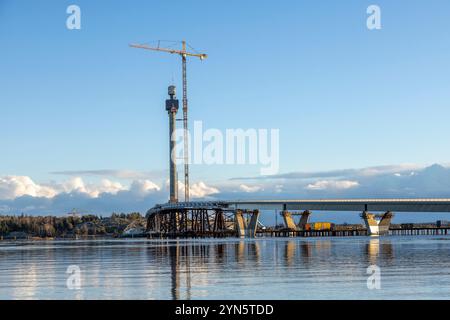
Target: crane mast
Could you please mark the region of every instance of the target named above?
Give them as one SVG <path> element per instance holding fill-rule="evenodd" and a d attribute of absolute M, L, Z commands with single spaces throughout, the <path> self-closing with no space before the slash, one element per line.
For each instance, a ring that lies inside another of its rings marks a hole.
<path fill-rule="evenodd" d="M 182 54 L 182 75 L 183 97 L 183 121 L 184 153 L 184 178 L 185 202 L 190 202 L 190 196 L 189 192 L 190 188 L 189 181 L 189 173 L 188 152 L 188 148 L 189 148 L 187 135 L 188 131 L 188 113 L 187 115 L 188 110 L 187 91 L 187 84 L 186 55 Z M 186 44 L 184 40 L 182 43 L 183 51 L 186 51 Z"/>
<path fill-rule="evenodd" d="M 153 47 L 145 45 L 139 44 L 130 44 L 130 47 L 163 52 L 180 55 L 182 59 L 182 70 L 183 102 L 183 132 L 184 148 L 183 152 L 184 164 L 184 175 L 185 197 L 185 202 L 190 202 L 190 196 L 189 192 L 190 188 L 189 179 L 189 156 L 188 127 L 188 110 L 187 87 L 187 57 L 198 57 L 201 61 L 207 58 L 207 54 L 188 52 L 186 46 L 186 41 L 182 40 L 182 50 L 178 50 L 166 48 L 159 47 Z"/>

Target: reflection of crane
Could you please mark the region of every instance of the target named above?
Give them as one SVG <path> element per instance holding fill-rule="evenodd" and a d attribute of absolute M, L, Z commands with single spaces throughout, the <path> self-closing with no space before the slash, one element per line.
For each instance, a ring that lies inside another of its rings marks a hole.
<path fill-rule="evenodd" d="M 182 58 L 182 67 L 183 89 L 183 120 L 184 152 L 184 172 L 185 194 L 185 201 L 188 202 L 189 200 L 189 175 L 188 152 L 188 141 L 187 132 L 188 128 L 187 115 L 188 104 L 187 97 L 187 87 L 186 64 L 186 60 L 187 56 L 198 57 L 201 61 L 207 58 L 207 54 L 195 53 L 187 52 L 186 47 L 186 42 L 182 40 L 182 49 L 178 50 L 167 48 L 163 48 L 159 47 L 159 41 L 157 47 L 151 47 L 146 45 L 136 44 L 130 44 L 130 47 L 163 52 L 180 55 Z"/>

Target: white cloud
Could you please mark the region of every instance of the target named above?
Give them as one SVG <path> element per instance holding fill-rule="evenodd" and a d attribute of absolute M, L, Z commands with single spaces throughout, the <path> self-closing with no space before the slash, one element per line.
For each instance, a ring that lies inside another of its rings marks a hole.
<path fill-rule="evenodd" d="M 67 193 L 74 192 L 85 193 L 89 193 L 87 190 L 83 180 L 79 177 L 75 177 L 66 182 L 65 182 L 61 185 L 62 189 L 62 191 Z"/>
<path fill-rule="evenodd" d="M 98 198 L 103 194 L 117 195 L 120 192 L 128 192 L 136 197 L 145 197 L 153 193 L 161 191 L 161 187 L 149 180 L 145 179 L 132 181 L 129 186 L 125 186 L 118 182 L 106 179 L 103 179 L 96 183 L 87 183 L 80 177 L 74 177 L 66 181 L 58 183 L 53 183 L 48 185 L 35 183 L 30 177 L 24 176 L 8 176 L 0 178 L 0 200 L 13 200 L 25 195 L 37 198 L 53 198 L 58 195 L 69 194 L 78 194 L 86 196 L 89 198 Z M 190 194 L 192 198 L 203 198 L 220 192 L 217 188 L 210 186 L 203 182 L 198 182 L 190 185 Z M 180 194 L 184 194 L 184 186 L 180 181 Z"/>
<path fill-rule="evenodd" d="M 106 179 L 102 179 L 97 183 L 87 183 L 80 177 L 74 177 L 67 181 L 60 183 L 53 183 L 48 185 L 35 183 L 29 176 L 6 176 L 0 178 L 0 200 L 12 200 L 24 196 L 29 196 L 39 198 L 53 198 L 60 194 L 80 193 L 92 198 L 96 198 L 105 193 L 114 195 L 121 191 L 130 191 L 136 194 L 146 195 L 151 192 L 160 190 L 159 186 L 148 180 L 139 180 L 133 181 L 129 187 L 124 186 L 120 183 Z"/>
<path fill-rule="evenodd" d="M 216 188 L 208 186 L 203 182 L 198 182 L 190 186 L 190 195 L 194 198 L 200 198 L 219 193 L 219 190 Z"/>
<path fill-rule="evenodd" d="M 129 189 L 130 191 L 131 192 L 137 195 L 143 196 L 148 195 L 148 194 L 154 192 L 159 191 L 162 189 L 157 185 L 149 180 L 137 180 L 133 181 Z"/>
<path fill-rule="evenodd" d="M 357 181 L 343 180 L 321 180 L 307 185 L 305 189 L 312 190 L 326 190 L 328 189 L 341 190 L 353 188 L 359 186 L 359 184 Z"/>
<path fill-rule="evenodd" d="M 217 188 L 206 185 L 204 182 L 201 181 L 190 185 L 190 197 L 193 198 L 202 198 L 207 197 L 211 195 L 216 194 L 220 192 Z M 180 181 L 178 182 L 179 188 L 179 197 L 181 201 L 183 198 L 185 188 L 183 183 Z"/>
<path fill-rule="evenodd" d="M 7 176 L 3 177 L 0 177 L 0 200 L 11 200 L 26 195 L 34 197 L 42 197 L 49 198 L 54 197 L 57 193 L 54 189 L 50 187 L 37 184 L 29 177 L 25 176 Z"/>
<path fill-rule="evenodd" d="M 261 187 L 259 186 L 250 186 L 243 184 L 242 183 L 239 187 L 240 190 L 247 193 L 252 193 L 257 192 L 261 190 Z"/>
<path fill-rule="evenodd" d="M 89 184 L 86 184 L 81 177 L 75 177 L 61 184 L 57 184 L 53 187 L 59 192 L 69 193 L 74 192 L 87 194 L 91 197 L 95 198 L 104 193 L 115 194 L 120 191 L 127 190 L 121 183 L 112 181 L 107 179 L 103 179 L 97 184 L 93 183 Z"/>
<path fill-rule="evenodd" d="M 112 181 L 107 179 L 103 179 L 101 180 L 101 184 L 98 189 L 99 193 L 107 192 L 106 193 L 116 194 L 118 192 L 126 189 L 121 183 Z"/>

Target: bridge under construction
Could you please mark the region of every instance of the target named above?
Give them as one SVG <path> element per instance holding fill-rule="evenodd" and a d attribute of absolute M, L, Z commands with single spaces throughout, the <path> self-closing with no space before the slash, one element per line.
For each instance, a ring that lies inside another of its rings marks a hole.
<path fill-rule="evenodd" d="M 352 212 L 359 213 L 365 224 L 365 230 L 355 230 L 357 235 L 365 234 L 370 235 L 383 235 L 389 233 L 393 212 L 418 212 L 441 213 L 450 212 L 450 199 L 322 199 L 320 200 L 259 200 L 203 202 L 181 202 L 158 205 L 148 211 L 147 216 L 147 231 L 150 236 L 190 236 L 194 237 L 211 236 L 215 237 L 226 236 L 255 237 L 258 231 L 264 230 L 258 220 L 262 211 L 278 211 L 283 218 L 285 228 L 281 230 L 276 234 L 293 235 L 305 234 L 310 216 L 315 211 L 342 212 Z M 308 234 L 318 234 L 310 231 Z M 333 235 L 329 231 L 325 234 Z"/>
<path fill-rule="evenodd" d="M 154 47 L 132 44 L 131 47 L 163 52 L 179 55 L 182 59 L 183 89 L 183 114 L 184 160 L 184 202 L 179 202 L 178 195 L 178 177 L 177 173 L 175 144 L 176 117 L 179 107 L 179 102 L 176 96 L 176 89 L 174 85 L 168 87 L 169 98 L 164 105 L 169 117 L 169 147 L 170 189 L 169 202 L 155 206 L 147 212 L 147 236 L 189 237 L 214 236 L 212 237 L 227 236 L 254 237 L 261 228 L 259 217 L 262 210 L 279 210 L 286 227 L 281 231 L 287 234 L 295 234 L 308 232 L 308 222 L 313 211 L 334 211 L 358 212 L 365 223 L 365 232 L 369 235 L 381 235 L 389 233 L 392 218 L 395 212 L 450 212 L 450 199 L 331 199 L 309 200 L 253 200 L 231 201 L 202 201 L 198 202 L 190 201 L 189 194 L 189 173 L 187 157 L 189 145 L 186 136 L 188 127 L 186 57 L 196 57 L 204 60 L 208 55 L 188 51 L 184 40 L 181 50 L 162 48 L 160 46 Z"/>

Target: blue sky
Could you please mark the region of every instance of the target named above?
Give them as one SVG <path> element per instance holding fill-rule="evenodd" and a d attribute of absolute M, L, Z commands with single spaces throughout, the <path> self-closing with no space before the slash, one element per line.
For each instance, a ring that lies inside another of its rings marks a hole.
<path fill-rule="evenodd" d="M 450 4 L 447 0 L 421 1 L 242 1 L 40 1 L 0 0 L 0 39 L 2 46 L 0 65 L 0 144 L 2 148 L 0 176 L 27 176 L 37 183 L 59 183 L 69 177 L 52 173 L 61 171 L 120 170 L 152 172 L 161 179 L 167 166 L 167 116 L 163 105 L 167 89 L 172 80 L 180 87 L 180 61 L 176 57 L 129 48 L 131 42 L 148 43 L 160 39 L 178 40 L 185 39 L 196 49 L 210 55 L 206 61 L 190 60 L 188 64 L 190 120 L 202 120 L 206 128 L 280 128 L 280 173 L 322 171 L 409 163 L 421 167 L 437 163 L 450 163 L 450 151 L 448 147 L 450 108 L 450 63 L 448 56 L 450 49 Z M 233 177 L 258 175 L 259 168 L 254 166 L 228 166 L 222 167 L 193 165 L 192 180 L 216 185 Z M 382 30 L 369 31 L 366 27 L 366 8 L 371 4 L 379 4 L 382 14 Z M 66 9 L 71 3 L 81 7 L 81 30 L 68 30 Z M 83 179 L 90 181 L 99 178 L 86 174 Z"/>

